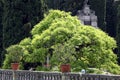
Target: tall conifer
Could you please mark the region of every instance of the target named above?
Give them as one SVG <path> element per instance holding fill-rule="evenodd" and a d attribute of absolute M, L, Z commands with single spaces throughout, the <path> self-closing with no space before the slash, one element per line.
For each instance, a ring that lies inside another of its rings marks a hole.
<path fill-rule="evenodd" d="M 40 21 L 43 17 L 44 9 L 45 9 L 44 0 L 4 0 L 4 11 L 3 15 L 4 13 L 3 18 L 3 47 L 4 49 L 10 46 L 11 45 L 18 43 L 20 41 L 24 38 L 30 36 L 30 31 L 34 25 Z"/>
<path fill-rule="evenodd" d="M 117 17 L 118 21 L 117 19 L 118 23 L 117 21 L 117 30 L 116 28 L 117 36 L 116 36 L 118 48 L 117 51 L 118 49 L 117 53 L 119 58 L 118 60 L 120 64 L 120 6 L 119 4 Z"/>
<path fill-rule="evenodd" d="M 3 53 L 2 55 L 3 45 L 2 41 L 3 43 L 3 39 L 2 34 L 3 36 L 2 32 L 3 26 L 2 25 L 2 21 L 3 9 L 3 3 L 4 2 L 0 1 L 0 59 L 1 59 L 2 59 Z M 1 66 L 2 61 L 0 60 L 0 66 Z"/>
<path fill-rule="evenodd" d="M 106 9 L 106 30 L 109 35 L 113 37 L 115 37 L 116 33 L 116 26 L 115 24 L 116 20 L 115 22 L 116 12 L 114 6 L 114 0 L 107 0 Z"/>

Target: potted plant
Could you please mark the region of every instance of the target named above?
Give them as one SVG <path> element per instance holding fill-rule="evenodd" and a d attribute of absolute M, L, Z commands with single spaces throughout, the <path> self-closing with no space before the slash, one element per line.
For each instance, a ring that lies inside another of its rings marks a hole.
<path fill-rule="evenodd" d="M 60 62 L 60 68 L 61 72 L 70 72 L 70 62 L 75 60 L 74 53 L 75 53 L 75 49 L 74 49 L 73 45 L 71 45 L 66 43 L 64 44 L 58 44 L 54 46 L 54 49 L 53 54 L 51 58 L 51 61 L 54 65 L 54 62 L 57 66 Z M 58 64 L 57 65 L 57 63 L 58 63 Z"/>
<path fill-rule="evenodd" d="M 19 69 L 19 63 L 22 58 L 23 54 L 23 48 L 19 45 L 13 45 L 9 47 L 6 49 L 6 50 L 8 54 L 8 55 L 11 59 L 10 58 L 11 63 L 11 67 L 14 71 L 15 70 Z"/>

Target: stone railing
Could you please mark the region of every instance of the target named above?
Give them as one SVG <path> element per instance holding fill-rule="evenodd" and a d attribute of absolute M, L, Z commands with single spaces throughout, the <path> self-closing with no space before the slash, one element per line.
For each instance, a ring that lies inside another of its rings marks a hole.
<path fill-rule="evenodd" d="M 5 70 L 0 70 L 0 80 L 120 80 L 120 75 L 102 75 L 90 74 L 86 74 L 72 73 L 67 73 L 53 72 L 45 72 L 31 71 L 19 71 Z"/>

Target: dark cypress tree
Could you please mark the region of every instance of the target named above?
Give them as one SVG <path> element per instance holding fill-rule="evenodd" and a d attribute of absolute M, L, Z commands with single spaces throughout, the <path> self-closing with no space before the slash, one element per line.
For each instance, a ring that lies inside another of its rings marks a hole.
<path fill-rule="evenodd" d="M 22 40 L 24 38 L 30 36 L 30 31 L 34 25 L 40 21 L 43 17 L 43 14 L 45 9 L 44 0 L 4 0 L 4 8 L 3 23 L 3 47 L 4 49 L 8 47 L 13 44 L 15 44 Z"/>
<path fill-rule="evenodd" d="M 116 28 L 117 36 L 116 37 L 117 41 L 118 49 L 117 47 L 117 52 L 119 59 L 118 60 L 120 65 L 120 6 L 119 4 L 117 17 L 118 21 L 117 19 L 118 23 L 117 21 L 117 30 Z"/>
<path fill-rule="evenodd" d="M 4 58 L 3 57 L 2 50 L 3 52 L 3 43 L 2 45 L 3 39 L 2 34 L 3 36 L 2 31 L 3 30 L 2 21 L 3 9 L 3 3 L 4 2 L 0 1 L 0 59 Z M 2 60 L 0 60 L 0 65 L 1 67 Z"/>
<path fill-rule="evenodd" d="M 115 23 L 116 13 L 114 6 L 114 0 L 107 0 L 106 9 L 106 30 L 109 35 L 113 37 L 115 37 L 116 33 L 116 27 Z"/>
<path fill-rule="evenodd" d="M 96 14 L 98 17 L 98 27 L 105 31 L 106 31 L 106 24 L 105 20 L 106 14 L 106 0 L 89 0 L 89 3 L 92 10 L 95 10 Z"/>
<path fill-rule="evenodd" d="M 117 49 L 115 50 L 115 53 L 117 53 L 118 56 L 118 61 L 120 65 L 120 38 L 119 37 L 120 37 L 120 31 L 119 31 L 120 29 L 119 23 L 120 23 L 120 8 L 117 7 L 120 5 L 120 0 L 114 0 L 114 4 L 113 4 L 113 12 L 114 12 L 114 16 L 112 20 L 113 20 L 114 23 L 115 33 L 114 32 L 115 36 L 112 36 L 116 38 L 116 41 L 117 41 Z M 112 31 L 112 30 L 111 31 Z M 114 30 L 113 30 L 114 31 Z M 111 33 L 112 33 L 112 32 Z"/>
<path fill-rule="evenodd" d="M 4 10 L 3 25 L 3 29 L 4 37 L 3 35 L 4 43 L 3 41 L 4 48 L 5 48 L 11 45 L 12 44 L 18 43 L 19 41 L 25 37 L 30 36 L 29 31 L 30 33 L 30 31 L 33 26 L 34 25 L 42 19 L 43 17 L 44 10 L 43 5 L 43 1 L 41 0 L 4 0 Z"/>
<path fill-rule="evenodd" d="M 73 15 L 76 15 L 77 10 L 82 8 L 82 5 L 84 0 L 54 0 L 50 1 L 52 0 L 47 0 L 47 4 L 49 9 L 57 9 L 67 11 L 72 12 Z"/>

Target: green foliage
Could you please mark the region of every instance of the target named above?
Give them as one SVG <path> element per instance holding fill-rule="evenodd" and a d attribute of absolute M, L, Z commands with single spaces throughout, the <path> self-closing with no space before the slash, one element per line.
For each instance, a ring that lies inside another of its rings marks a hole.
<path fill-rule="evenodd" d="M 24 54 L 22 55 L 24 55 L 23 59 L 25 60 L 23 61 L 30 62 L 32 59 L 30 54 L 33 53 L 33 47 L 31 45 L 31 39 L 30 38 L 26 38 L 24 39 L 19 43 L 20 47 L 21 45 L 24 50 Z"/>
<path fill-rule="evenodd" d="M 103 71 L 95 68 L 89 68 L 85 71 L 88 73 L 101 74 L 107 74 Z"/>
<path fill-rule="evenodd" d="M 42 67 L 44 66 L 37 66 L 36 70 L 39 71 L 50 71 L 50 68 L 45 67 L 47 66 Z"/>
<path fill-rule="evenodd" d="M 54 46 L 53 47 L 54 50 L 51 58 L 51 63 L 49 63 L 56 66 L 62 64 L 69 64 L 73 61 L 75 61 L 75 55 L 74 57 L 75 51 L 74 46 L 64 43 L 65 44 L 57 44 Z"/>
<path fill-rule="evenodd" d="M 106 63 L 106 62 L 111 63 L 115 63 L 116 65 L 116 60 L 117 56 L 114 54 L 112 50 L 116 47 L 116 44 L 113 38 L 109 37 L 109 36 L 98 29 L 96 29 L 89 27 L 85 26 L 78 32 L 79 33 L 74 35 L 76 36 L 74 36 L 70 39 L 70 43 L 72 43 L 76 45 L 78 50 L 76 55 L 78 59 L 81 62 L 77 62 L 75 63 L 80 65 L 82 62 L 82 65 L 84 68 L 89 67 L 94 67 L 99 68 L 103 67 L 101 65 L 103 64 L 107 66 L 109 66 Z"/>
<path fill-rule="evenodd" d="M 60 22 L 63 21 L 65 23 L 63 19 L 67 18 L 71 18 L 70 14 L 69 16 L 70 13 L 67 13 L 63 11 L 60 12 L 56 10 L 56 11 L 53 12 L 53 10 L 50 10 L 48 15 L 47 13 L 47 17 L 46 15 L 45 17 L 41 22 L 34 26 L 34 28 L 33 28 L 31 33 L 33 34 L 31 35 L 40 34 L 44 31 L 50 27 L 51 29 L 52 30 L 53 29 L 58 27 L 56 25 L 54 28 L 51 26 L 55 25 L 55 22 L 61 23 Z M 57 25 L 59 26 L 59 25 L 63 26 L 66 24 L 60 25 L 62 24 Z M 45 32 L 49 34 L 49 32 L 47 31 Z M 71 23 L 73 20 L 74 19 L 71 19 Z M 77 24 L 78 26 L 78 22 L 76 22 Z M 76 21 L 75 19 L 74 23 Z M 57 21 L 59 20 L 59 22 Z"/>
<path fill-rule="evenodd" d="M 6 57 L 3 64 L 4 64 L 3 67 L 4 68 L 10 68 L 10 63 L 15 63 L 13 62 L 17 63 L 16 62 L 18 63 L 22 60 L 23 56 L 23 52 L 24 52 L 23 48 L 19 45 L 13 45 L 7 48 L 7 52 Z"/>
<path fill-rule="evenodd" d="M 10 69 L 11 67 L 11 63 L 12 61 L 10 56 L 6 55 L 6 57 L 4 58 L 6 58 L 3 63 L 3 67 L 2 68 L 6 69 Z"/>
<path fill-rule="evenodd" d="M 38 48 L 36 49 L 31 43 L 31 39 L 30 38 L 26 38 L 20 42 L 20 45 L 25 49 L 24 52 L 24 56 L 23 60 L 27 62 L 42 62 L 40 63 L 45 62 L 45 57 L 47 56 L 45 56 L 47 52 L 47 49 L 43 48 L 44 47 Z"/>
<path fill-rule="evenodd" d="M 72 17 L 71 18 L 70 13 L 66 13 L 63 11 L 59 12 L 61 11 L 56 10 L 54 11 L 50 11 L 50 15 L 49 13 L 47 17 L 46 15 L 46 18 L 35 26 L 32 30 L 33 37 L 32 44 L 37 48 L 41 47 L 41 46 L 45 47 L 49 47 L 53 45 L 54 44 L 58 43 L 62 43 L 67 40 L 72 36 L 75 31 L 74 28 L 76 28 L 78 24 L 79 26 L 80 24 L 79 20 L 77 20 L 77 17 Z M 46 25 L 44 24 L 49 23 Z M 68 26 L 66 25 L 71 24 Z M 70 28 L 67 28 L 68 27 Z"/>

